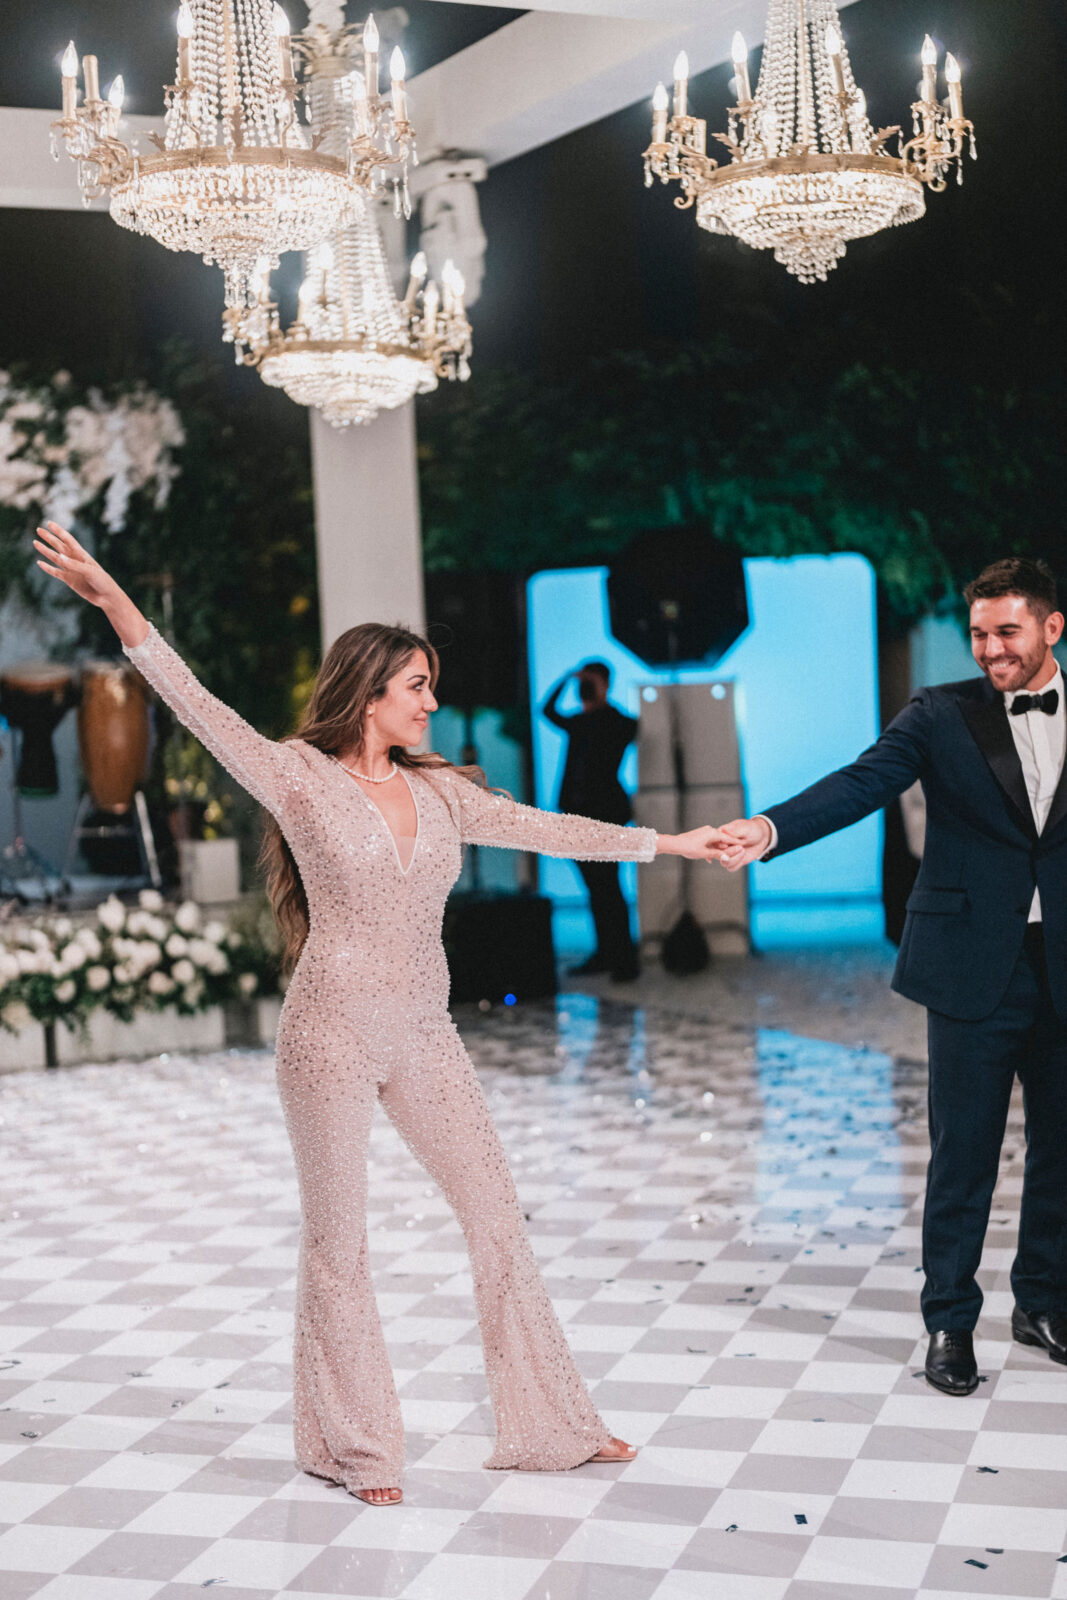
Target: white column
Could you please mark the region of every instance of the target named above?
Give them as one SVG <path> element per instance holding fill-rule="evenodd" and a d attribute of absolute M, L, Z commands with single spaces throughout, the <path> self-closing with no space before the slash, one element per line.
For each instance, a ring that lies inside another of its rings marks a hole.
<path fill-rule="evenodd" d="M 344 629 L 368 620 L 423 629 L 425 619 L 413 404 L 398 409 L 381 413 L 370 425 L 333 429 L 314 408 L 310 412 L 311 440 L 322 637 L 324 650 Z"/>

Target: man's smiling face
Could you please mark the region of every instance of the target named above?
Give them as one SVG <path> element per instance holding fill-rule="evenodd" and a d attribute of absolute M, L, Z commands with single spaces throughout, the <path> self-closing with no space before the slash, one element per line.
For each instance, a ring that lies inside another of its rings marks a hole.
<path fill-rule="evenodd" d="M 1042 620 L 1036 615 L 1025 596 L 1010 594 L 995 598 L 975 600 L 970 609 L 971 650 L 975 660 L 997 690 L 1007 692 L 1042 686 L 1052 674 L 1054 663 L 1050 649 L 1063 632 L 1064 618 L 1059 612 L 1051 612 Z"/>

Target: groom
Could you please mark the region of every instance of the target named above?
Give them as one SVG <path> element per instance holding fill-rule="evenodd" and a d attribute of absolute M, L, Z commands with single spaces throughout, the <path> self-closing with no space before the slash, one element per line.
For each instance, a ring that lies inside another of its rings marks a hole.
<path fill-rule="evenodd" d="M 923 1315 L 930 1337 L 925 1369 L 928 1382 L 950 1395 L 969 1394 L 978 1386 L 972 1335 L 983 1299 L 976 1280 L 1014 1078 L 1018 1074 L 1026 1100 L 1027 1148 L 1017 1254 L 1012 1269 L 1014 1338 L 1067 1365 L 1067 780 L 1063 768 L 1067 730 L 1063 676 L 1051 652 L 1064 630 L 1053 575 L 1044 562 L 1011 557 L 993 564 L 966 588 L 972 653 L 985 677 L 922 690 L 858 760 L 762 815 L 727 826 L 735 845 L 722 858 L 730 870 L 804 846 L 881 808 L 919 778 L 926 797 L 927 825 L 923 861 L 911 898 L 892 987 L 928 1008 L 930 1161 L 923 1224 Z"/>

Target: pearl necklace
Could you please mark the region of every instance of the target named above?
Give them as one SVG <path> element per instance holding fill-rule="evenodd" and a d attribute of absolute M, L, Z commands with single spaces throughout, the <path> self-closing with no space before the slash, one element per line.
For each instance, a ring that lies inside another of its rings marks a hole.
<path fill-rule="evenodd" d="M 397 773 L 399 769 L 396 763 L 392 763 L 390 771 L 383 778 L 376 778 L 360 773 L 354 768 L 345 765 L 334 755 L 332 758 L 341 769 L 350 775 L 364 782 L 375 784 L 382 784 L 391 780 Z"/>

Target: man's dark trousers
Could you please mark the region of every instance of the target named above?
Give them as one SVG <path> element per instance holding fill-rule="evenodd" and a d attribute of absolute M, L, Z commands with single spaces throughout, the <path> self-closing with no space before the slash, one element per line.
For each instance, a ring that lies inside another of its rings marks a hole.
<path fill-rule="evenodd" d="M 1067 1027 L 1055 1014 L 1049 991 L 1041 923 L 1030 924 L 1006 993 L 994 1012 L 982 1021 L 962 1021 L 931 1010 L 928 1016 L 930 1159 L 923 1227 L 923 1262 L 926 1279 L 921 1305 L 927 1330 L 974 1329 L 983 1296 L 976 1282 L 1015 1074 L 1023 1087 L 1028 1147 L 1017 1253 L 1010 1276 L 1016 1304 L 1031 1315 L 1064 1309 L 1067 1284 Z"/>
<path fill-rule="evenodd" d="M 629 911 L 621 886 L 618 863 L 611 861 L 577 861 L 577 865 L 587 889 L 596 933 L 596 952 L 610 970 L 625 972 L 636 966 L 637 959 L 631 935 Z"/>

